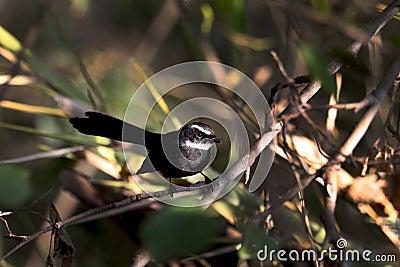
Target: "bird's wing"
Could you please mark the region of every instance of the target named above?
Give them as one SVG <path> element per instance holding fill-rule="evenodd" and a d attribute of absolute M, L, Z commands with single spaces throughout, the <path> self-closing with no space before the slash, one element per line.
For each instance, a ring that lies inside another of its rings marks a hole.
<path fill-rule="evenodd" d="M 138 171 L 137 170 L 136 174 L 142 174 L 152 172 L 156 172 L 155 168 L 154 167 L 149 158 L 150 157 L 146 157 Z"/>

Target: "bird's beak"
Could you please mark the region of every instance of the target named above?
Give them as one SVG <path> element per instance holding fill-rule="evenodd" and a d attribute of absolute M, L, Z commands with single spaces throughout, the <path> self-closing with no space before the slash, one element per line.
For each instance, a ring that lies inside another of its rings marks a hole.
<path fill-rule="evenodd" d="M 215 143 L 221 143 L 221 140 L 218 138 L 214 137 L 213 139 L 212 137 L 212 141 Z"/>

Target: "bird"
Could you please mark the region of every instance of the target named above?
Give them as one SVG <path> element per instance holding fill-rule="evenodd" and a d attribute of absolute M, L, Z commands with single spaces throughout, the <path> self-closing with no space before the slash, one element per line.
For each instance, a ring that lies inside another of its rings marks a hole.
<path fill-rule="evenodd" d="M 171 178 L 182 178 L 200 173 L 204 176 L 206 184 L 213 181 L 202 172 L 210 163 L 212 152 L 212 146 L 221 142 L 210 125 L 200 122 L 191 122 L 184 125 L 178 130 L 163 134 L 149 131 L 136 126 L 114 117 L 99 112 L 91 111 L 85 112 L 86 117 L 74 117 L 69 119 L 69 121 L 75 129 L 84 134 L 104 137 L 119 141 L 137 144 L 144 145 L 149 152 L 136 174 L 142 174 L 150 172 L 159 172 L 163 177 L 168 178 L 171 184 Z"/>

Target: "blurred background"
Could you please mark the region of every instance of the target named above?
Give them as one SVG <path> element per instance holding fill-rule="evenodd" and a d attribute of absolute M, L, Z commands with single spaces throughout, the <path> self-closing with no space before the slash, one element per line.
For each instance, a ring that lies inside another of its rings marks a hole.
<path fill-rule="evenodd" d="M 102 0 L 0 0 L 0 211 L 13 211 L 12 216 L 1 216 L 0 232 L 3 237 L 8 234 L 5 221 L 13 234 L 29 235 L 48 225 L 47 215 L 53 202 L 63 219 L 88 209 L 117 201 L 139 192 L 126 169 L 120 146 L 108 140 L 92 138 L 78 134 L 68 122 L 67 117 L 81 114 L 84 109 L 96 109 L 121 119 L 132 95 L 147 77 L 174 64 L 197 60 L 217 61 L 231 66 L 250 76 L 268 100 L 272 96 L 271 91 L 277 83 L 286 81 L 270 51 L 275 51 L 290 77 L 310 74 L 323 82 L 324 86 L 308 104 L 316 108 L 306 111 L 312 123 L 300 115 L 285 126 L 287 136 L 280 135 L 276 140 L 280 148 L 266 182 L 258 192 L 250 195 L 242 182 L 225 198 L 205 210 L 193 209 L 184 211 L 151 202 L 144 208 L 125 214 L 68 227 L 69 238 L 74 245 L 50 258 L 55 262 L 65 261 L 67 265 L 73 253 L 75 266 L 133 266 L 134 259 L 148 258 L 142 249 L 150 254 L 151 264 L 167 263 L 173 266 L 260 266 L 254 254 L 266 243 L 273 248 L 297 249 L 319 249 L 325 236 L 323 212 L 324 187 L 314 181 L 304 192 L 306 206 L 302 208 L 298 196 L 287 201 L 270 216 L 260 219 L 260 214 L 290 189 L 296 187 L 296 174 L 305 177 L 326 163 L 326 154 L 332 155 L 352 130 L 362 114 L 343 110 L 329 116 L 326 105 L 359 101 L 377 87 L 394 57 L 399 54 L 400 30 L 398 16 L 390 22 L 363 48 L 355 59 L 344 50 L 353 41 L 365 38 L 369 30 L 368 25 L 379 17 L 390 1 L 327 0 L 291 1 L 255 0 L 207 0 L 201 1 L 179 0 L 156 1 Z M 399 246 L 397 213 L 399 202 L 398 136 L 387 128 L 390 123 L 396 128 L 399 104 L 397 91 L 393 89 L 383 103 L 377 117 L 354 152 L 352 160 L 343 165 L 343 185 L 337 205 L 337 224 L 353 249 L 371 248 L 375 251 L 399 256 Z M 203 95 L 232 100 L 231 105 L 245 120 L 252 144 L 259 135 L 248 109 L 240 109 L 240 101 L 221 88 L 203 86 L 198 89 L 176 91 L 165 98 L 171 106 L 195 96 Z M 4 261 L 4 266 L 43 266 L 48 259 L 50 238 L 48 234 L 17 251 Z M 273 112 L 276 117 L 293 99 L 295 93 L 285 88 L 274 95 Z M 354 192 L 349 196 L 348 191 L 354 180 L 360 177 L 370 177 L 367 183 L 372 184 L 371 199 Z M 333 58 L 340 58 L 346 65 L 337 76 L 327 76 L 326 67 Z M 8 238 L 0 238 L 0 251 L 2 255 L 20 241 Z M 148 126 L 154 130 L 160 130 L 160 121 L 155 120 Z M 264 266 L 283 265 L 278 260 L 264 262 Z M 218 156 L 215 166 L 224 166 L 224 156 Z M 229 152 L 229 142 L 225 142 L 219 153 Z M 314 266 L 312 262 L 297 263 L 289 266 Z M 298 92 L 306 82 L 301 82 L 294 87 Z M 376 165 L 363 164 L 366 158 Z M 378 173 L 385 182 L 376 182 Z M 336 262 L 326 261 L 327 266 L 335 266 Z M 370 266 L 384 266 L 375 262 Z M 322 128 L 323 136 L 317 133 Z"/>

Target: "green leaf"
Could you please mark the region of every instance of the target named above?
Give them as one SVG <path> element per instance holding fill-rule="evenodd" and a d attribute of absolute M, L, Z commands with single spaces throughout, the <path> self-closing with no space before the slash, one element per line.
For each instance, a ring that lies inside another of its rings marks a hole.
<path fill-rule="evenodd" d="M 18 208 L 26 202 L 28 201 L 32 193 L 32 186 L 30 178 L 30 173 L 26 170 L 20 167 L 12 165 L 0 165 L 0 208 L 13 209 Z"/>
<path fill-rule="evenodd" d="M 318 9 L 318 11 L 325 13 L 330 13 L 331 9 L 330 5 L 329 4 L 326 0 L 312 0 L 312 5 Z"/>
<path fill-rule="evenodd" d="M 354 55 L 352 55 L 347 51 L 344 49 L 333 49 L 331 53 L 332 56 L 337 59 L 342 63 L 350 68 L 352 72 L 356 72 L 361 75 L 365 77 L 369 77 L 369 75 L 371 75 L 366 63 L 367 62 L 364 62 L 362 58 L 358 57 L 354 57 Z"/>
<path fill-rule="evenodd" d="M 263 200 L 259 197 L 254 194 L 249 193 L 248 189 L 236 187 L 222 199 L 214 203 L 213 204 L 213 208 L 224 217 L 231 223 L 235 223 L 239 224 L 246 223 L 249 217 L 252 217 L 259 213 L 262 209 L 263 204 Z"/>
<path fill-rule="evenodd" d="M 83 90 L 79 90 L 72 82 L 61 75 L 49 67 L 44 63 L 37 58 L 31 53 L 26 53 L 25 58 L 26 61 L 32 69 L 38 73 L 46 78 L 49 82 L 49 83 L 53 85 L 56 91 L 64 95 L 73 99 L 82 101 L 82 103 L 89 103 L 88 97 L 85 95 Z"/>
<path fill-rule="evenodd" d="M 30 67 L 30 68 L 44 77 L 50 84 L 54 86 L 58 92 L 64 95 L 72 98 L 78 100 L 78 99 L 84 103 L 89 103 L 87 98 L 83 91 L 79 89 L 70 81 L 52 69 L 42 62 L 32 54 L 29 50 L 25 50 L 18 39 L 1 26 L 0 27 L 0 45 L 16 54 L 24 51 L 23 58 Z"/>
<path fill-rule="evenodd" d="M 220 236 L 225 225 L 224 221 L 220 217 L 198 208 L 178 208 L 166 208 L 147 218 L 142 225 L 141 238 L 145 248 L 149 251 L 151 258 L 161 263 L 167 262 L 168 260 L 177 259 L 193 255 L 204 251 L 215 243 L 215 240 Z"/>
<path fill-rule="evenodd" d="M 268 235 L 266 234 L 261 225 L 257 225 L 253 223 L 248 223 L 243 228 L 243 238 L 242 245 L 238 253 L 240 258 L 246 260 L 254 258 L 258 254 L 260 254 L 259 251 L 262 250 L 261 254 L 265 254 L 266 251 L 275 250 L 277 249 L 277 246 L 273 240 L 272 234 Z"/>
<path fill-rule="evenodd" d="M 394 45 L 398 47 L 399 49 L 400 47 L 400 36 L 396 35 L 392 36 L 391 35 L 390 39 Z"/>
<path fill-rule="evenodd" d="M 92 0 L 72 0 L 71 3 L 71 8 L 75 13 L 76 14 L 81 17 L 82 16 L 84 16 L 87 12 L 89 8 L 91 1 Z"/>
<path fill-rule="evenodd" d="M 215 16 L 221 17 L 224 21 L 227 27 L 231 28 L 233 30 L 243 32 L 245 29 L 245 4 L 246 4 L 244 0 L 233 0 L 229 1 L 223 0 L 214 0 L 210 2 L 215 8 L 216 12 Z"/>
<path fill-rule="evenodd" d="M 315 79 L 319 80 L 322 84 L 322 89 L 329 94 L 334 94 L 336 91 L 336 85 L 335 80 L 333 76 L 329 75 L 328 70 L 328 66 L 329 62 L 325 54 L 312 45 L 305 42 L 300 42 L 299 46 L 304 62 L 311 76 Z"/>
<path fill-rule="evenodd" d="M 109 143 L 105 141 L 104 142 L 101 140 L 108 140 L 106 139 L 98 139 L 95 143 L 93 140 L 92 142 L 93 138 L 81 138 L 77 136 L 66 135 L 66 134 L 53 133 L 37 129 L 13 124 L 2 122 L 0 120 L 0 128 L 4 128 L 33 134 L 45 137 L 54 138 L 58 140 L 62 140 L 66 142 L 68 142 L 89 146 L 106 145 L 110 144 Z"/>
<path fill-rule="evenodd" d="M 201 7 L 201 12 L 203 16 L 203 20 L 201 24 L 201 28 L 202 32 L 207 34 L 211 32 L 214 20 L 214 12 L 212 8 L 209 4 L 203 4 Z"/>

